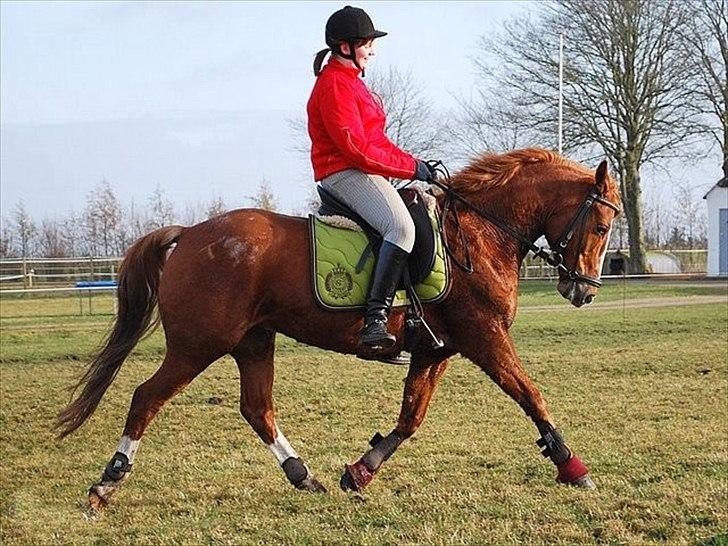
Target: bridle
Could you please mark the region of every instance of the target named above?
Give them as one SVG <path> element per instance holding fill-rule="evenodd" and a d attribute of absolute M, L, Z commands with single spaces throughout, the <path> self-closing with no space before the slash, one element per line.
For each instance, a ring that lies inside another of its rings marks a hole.
<path fill-rule="evenodd" d="M 468 273 L 474 272 L 470 252 L 461 227 L 457 209 L 457 202 L 461 202 L 480 216 L 484 218 L 504 232 L 517 240 L 537 257 L 542 259 L 549 265 L 556 268 L 570 280 L 576 282 L 582 282 L 598 288 L 602 286 L 602 281 L 597 277 L 592 277 L 579 272 L 575 263 L 573 268 L 569 269 L 564 263 L 563 253 L 573 238 L 574 234 L 578 228 L 581 234 L 579 241 L 580 246 L 583 239 L 583 226 L 589 212 L 596 203 L 612 208 L 618 215 L 622 209 L 593 190 L 588 194 L 578 210 L 554 245 L 556 249 L 548 249 L 536 245 L 526 237 L 487 211 L 469 201 L 450 187 L 450 173 L 441 161 L 428 162 L 434 170 L 445 178 L 447 185 L 433 179 L 431 183 L 444 191 L 446 195 L 443 206 L 440 230 L 444 248 L 452 260 L 461 268 Z M 448 243 L 446 228 L 446 222 L 448 215 L 452 216 L 457 235 L 465 252 L 465 261 L 463 262 L 454 255 Z"/>
<path fill-rule="evenodd" d="M 546 259 L 547 263 L 558 268 L 566 274 L 569 280 L 577 282 L 583 282 L 597 288 L 601 287 L 602 283 L 598 277 L 591 277 L 583 274 L 576 270 L 576 263 L 573 269 L 569 270 L 564 264 L 563 253 L 572 239 L 575 231 L 578 227 L 581 235 L 579 240 L 580 246 L 583 239 L 583 232 L 582 227 L 590 210 L 596 203 L 604 205 L 614 210 L 617 215 L 621 212 L 620 208 L 594 191 L 590 191 L 575 215 L 565 229 L 562 235 L 555 244 L 557 250 L 550 250 Z"/>

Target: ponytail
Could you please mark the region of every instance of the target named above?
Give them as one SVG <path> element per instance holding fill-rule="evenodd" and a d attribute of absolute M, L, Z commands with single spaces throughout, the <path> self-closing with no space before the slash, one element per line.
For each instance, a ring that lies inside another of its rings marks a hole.
<path fill-rule="evenodd" d="M 319 76 L 321 70 L 321 66 L 325 57 L 331 50 L 327 46 L 327 48 L 320 50 L 315 56 L 313 64 L 313 69 L 315 76 Z"/>

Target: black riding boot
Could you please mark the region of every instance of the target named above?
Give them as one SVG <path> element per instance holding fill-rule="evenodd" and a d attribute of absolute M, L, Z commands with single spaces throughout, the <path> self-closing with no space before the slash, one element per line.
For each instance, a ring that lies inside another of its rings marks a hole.
<path fill-rule="evenodd" d="M 362 344 L 369 347 L 386 349 L 394 345 L 396 338 L 387 332 L 386 327 L 387 320 L 400 279 L 407 264 L 408 253 L 387 241 L 383 241 L 381 246 L 367 303 L 365 326 L 362 332 L 361 339 Z"/>

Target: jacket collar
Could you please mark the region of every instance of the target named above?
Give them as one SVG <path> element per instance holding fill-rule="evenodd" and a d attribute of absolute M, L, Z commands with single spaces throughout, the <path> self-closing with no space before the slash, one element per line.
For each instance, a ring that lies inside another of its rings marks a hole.
<path fill-rule="evenodd" d="M 352 77 L 356 77 L 362 72 L 359 68 L 351 66 L 344 64 L 333 58 L 330 58 L 325 67 L 332 70 L 346 74 Z"/>

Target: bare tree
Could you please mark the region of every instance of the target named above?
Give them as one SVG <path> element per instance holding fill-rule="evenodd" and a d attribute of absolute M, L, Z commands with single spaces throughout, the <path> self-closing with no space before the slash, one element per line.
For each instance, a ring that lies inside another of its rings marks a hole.
<path fill-rule="evenodd" d="M 273 193 L 268 180 L 264 178 L 260 183 L 255 194 L 247 198 L 253 207 L 271 211 L 277 210 L 277 201 Z"/>
<path fill-rule="evenodd" d="M 181 214 L 180 219 L 183 224 L 188 226 L 195 225 L 206 217 L 206 206 L 198 202 L 193 204 L 187 203 L 184 208 Z"/>
<path fill-rule="evenodd" d="M 448 156 L 465 160 L 479 155 L 486 151 L 501 152 L 539 144 L 540 135 L 529 128 L 524 122 L 528 117 L 528 111 L 509 101 L 505 101 L 490 90 L 480 89 L 475 97 L 457 97 L 458 109 L 452 113 L 445 130 L 448 137 Z"/>
<path fill-rule="evenodd" d="M 84 214 L 85 240 L 89 254 L 107 256 L 118 255 L 123 251 L 118 244 L 119 240 L 118 233 L 121 223 L 121 208 L 118 200 L 109 182 L 104 179 L 93 191 L 88 194 L 88 199 Z"/>
<path fill-rule="evenodd" d="M 645 270 L 640 169 L 646 163 L 689 153 L 701 130 L 695 94 L 697 76 L 686 71 L 688 54 L 680 37 L 681 29 L 691 23 L 691 6 L 682 0 L 644 1 L 607 0 L 561 0 L 542 4 L 536 19 L 518 18 L 510 21 L 496 38 L 484 38 L 481 43 L 483 55 L 476 60 L 476 65 L 488 82 L 497 82 L 498 95 L 529 113 L 523 120 L 524 126 L 537 131 L 555 145 L 558 113 L 558 52 L 559 34 L 564 34 L 564 133 L 566 150 L 583 154 L 606 154 L 617 170 L 629 230 L 630 270 L 637 273 Z M 499 60 L 495 64 L 487 61 L 492 50 Z"/>
<path fill-rule="evenodd" d="M 123 217 L 123 227 L 121 231 L 125 237 L 125 247 L 129 245 L 139 238 L 146 234 L 149 230 L 148 225 L 150 221 L 148 217 L 148 211 L 143 207 L 138 206 L 132 198 L 127 212 Z"/>
<path fill-rule="evenodd" d="M 0 258 L 7 258 L 15 256 L 14 245 L 14 231 L 7 219 L 3 219 L 2 223 L 0 226 Z"/>
<path fill-rule="evenodd" d="M 38 244 L 41 257 L 54 258 L 66 257 L 69 255 L 66 248 L 62 234 L 62 224 L 58 221 L 54 219 L 44 218 L 41 222 L 41 226 L 38 235 Z"/>
<path fill-rule="evenodd" d="M 157 185 L 154 191 L 148 199 L 149 215 L 147 225 L 147 230 L 149 231 L 163 227 L 174 223 L 176 216 L 173 203 L 167 197 L 161 186 Z"/>
<path fill-rule="evenodd" d="M 63 245 L 67 250 L 69 256 L 79 256 L 86 253 L 83 248 L 84 234 L 83 219 L 81 215 L 72 210 L 67 217 L 62 222 L 60 233 Z"/>
<path fill-rule="evenodd" d="M 35 224 L 29 214 L 22 199 L 17 204 L 14 211 L 14 229 L 19 247 L 19 255 L 24 258 L 29 257 L 34 253 L 35 248 L 35 238 L 37 231 Z"/>
<path fill-rule="evenodd" d="M 404 72 L 390 65 L 386 71 L 373 70 L 368 80 L 368 85 L 376 99 L 380 100 L 387 117 L 385 131 L 389 138 L 398 146 L 416 157 L 428 158 L 443 152 L 444 128 L 430 101 L 424 97 L 421 83 L 416 80 L 410 71 Z"/>
<path fill-rule="evenodd" d="M 210 201 L 206 207 L 205 213 L 207 218 L 212 218 L 221 215 L 227 211 L 227 206 L 222 197 L 220 196 L 216 196 Z"/>
<path fill-rule="evenodd" d="M 645 242 L 648 248 L 661 248 L 667 239 L 668 229 L 669 229 L 667 211 L 662 202 L 658 199 L 654 199 L 646 203 L 644 209 Z"/>
<path fill-rule="evenodd" d="M 701 199 L 697 199 L 693 192 L 693 188 L 685 181 L 677 184 L 674 190 L 674 198 L 678 205 L 675 212 L 675 224 L 679 231 L 684 234 L 684 242 L 682 246 L 689 249 L 701 247 L 705 238 L 707 220 L 705 214 L 704 206 Z"/>
<path fill-rule="evenodd" d="M 709 119 L 709 133 L 722 150 L 722 168 L 724 177 L 728 179 L 728 5 L 726 0 L 695 0 L 690 4 L 693 9 L 693 23 L 683 28 L 683 35 L 687 43 L 686 48 L 691 54 L 691 69 L 699 76 L 697 92 L 702 101 L 703 110 Z"/>

